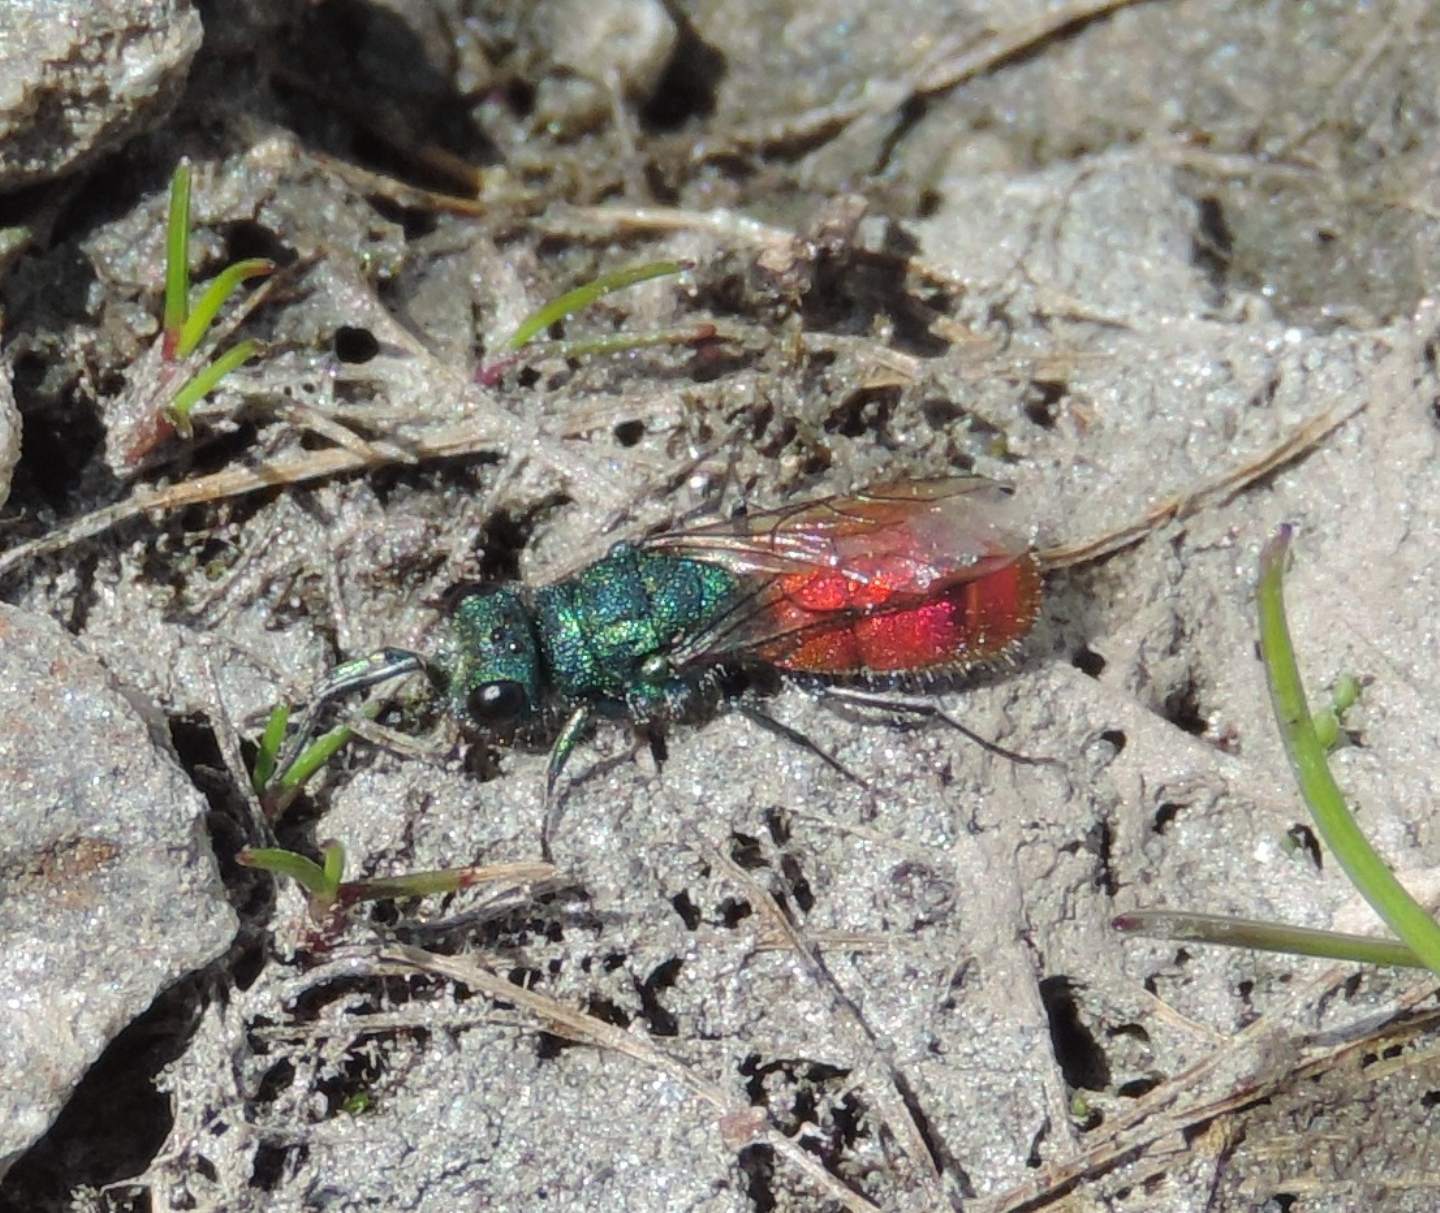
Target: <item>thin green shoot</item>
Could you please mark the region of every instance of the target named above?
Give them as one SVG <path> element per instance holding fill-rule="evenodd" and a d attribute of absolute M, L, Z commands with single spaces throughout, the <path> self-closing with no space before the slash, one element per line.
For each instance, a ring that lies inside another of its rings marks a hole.
<path fill-rule="evenodd" d="M 475 380 L 485 386 L 495 386 L 507 370 L 521 360 L 517 352 L 552 325 L 589 306 L 604 295 L 656 278 L 682 272 L 692 267 L 692 262 L 656 261 L 622 268 L 606 273 L 548 302 L 525 318 L 510 337 L 499 348 L 505 353 L 478 368 Z M 610 338 L 618 344 L 591 344 L 587 341 L 561 342 L 546 346 L 546 351 L 560 356 L 578 356 L 585 353 L 612 352 L 661 344 L 684 344 L 705 340 L 714 335 L 713 325 L 702 325 L 689 329 L 657 334 Z"/>
<path fill-rule="evenodd" d="M 632 334 L 619 333 L 596 337 L 540 343 L 530 347 L 537 355 L 562 358 L 572 358 L 628 352 L 634 350 L 669 345 L 682 345 L 708 341 L 716 336 L 717 331 L 714 325 L 708 323 L 684 328 Z"/>
<path fill-rule="evenodd" d="M 1219 915 L 1163 910 L 1130 911 L 1111 920 L 1117 931 L 1175 941 L 1194 942 L 1395 967 L 1427 968 L 1413 950 L 1398 941 L 1338 932 L 1297 927 L 1265 921 Z"/>
<path fill-rule="evenodd" d="M 306 746 L 278 777 L 274 778 L 273 766 L 260 794 L 271 819 L 281 816 L 310 779 L 327 765 L 353 736 L 353 730 L 348 725 L 340 725 L 317 737 Z M 372 705 L 369 714 L 373 715 L 377 705 Z M 257 768 L 252 777 L 258 778 L 258 761 Z"/>
<path fill-rule="evenodd" d="M 338 849 L 343 870 L 343 849 L 337 844 L 329 844 L 322 851 L 322 865 L 300 854 L 283 848 L 245 848 L 237 856 L 237 861 L 243 865 L 295 880 L 316 906 L 332 906 L 338 895 L 340 880 L 333 875 L 332 855 Z"/>
<path fill-rule="evenodd" d="M 348 895 L 351 900 L 378 900 L 417 897 L 451 893 L 469 887 L 480 879 L 484 869 L 476 866 L 462 866 L 452 868 L 431 870 L 398 876 L 351 882 Z"/>
<path fill-rule="evenodd" d="M 589 306 L 604 295 L 656 278 L 679 273 L 690 267 L 687 262 L 663 260 L 620 268 L 601 275 L 545 304 L 525 318 L 504 345 L 504 349 L 517 351 L 553 324 Z"/>
<path fill-rule="evenodd" d="M 1099 1123 L 1099 1113 L 1086 1092 L 1077 1088 L 1071 1092 L 1069 1107 L 1069 1113 L 1074 1126 L 1084 1131 L 1094 1127 Z"/>
<path fill-rule="evenodd" d="M 286 746 L 283 735 L 289 714 L 288 709 L 278 737 L 272 735 L 277 715 L 273 710 L 260 746 L 251 780 L 257 779 L 262 762 L 266 773 L 260 793 L 272 815 L 282 812 L 307 780 L 325 765 L 351 737 L 352 730 L 344 725 L 318 737 L 316 733 L 323 710 L 342 695 L 388 683 L 424 669 L 423 658 L 407 650 L 388 648 L 342 663 L 315 687 L 307 710 L 296 733 Z M 374 720 L 383 704 L 377 699 L 360 707 L 361 717 Z"/>
<path fill-rule="evenodd" d="M 295 880 L 305 891 L 313 918 L 323 919 L 335 910 L 366 901 L 418 898 L 453 893 L 484 882 L 548 880 L 555 875 L 554 867 L 544 863 L 517 863 L 493 865 L 473 865 L 357 881 L 344 881 L 346 858 L 344 846 L 336 840 L 322 844 L 320 863 L 285 848 L 246 848 L 236 857 L 242 865 Z"/>
<path fill-rule="evenodd" d="M 189 316 L 184 320 L 176 353 L 181 358 L 188 357 L 204 338 L 219 311 L 243 281 L 253 278 L 267 276 L 276 268 L 275 262 L 265 258 L 251 258 L 231 264 L 221 271 L 208 285 L 201 294 Z"/>
<path fill-rule="evenodd" d="M 1291 642 L 1283 602 L 1283 572 L 1291 541 L 1291 528 L 1283 525 L 1262 552 L 1257 596 L 1261 649 L 1273 707 L 1284 745 L 1303 797 L 1310 810 L 1323 843 L 1330 849 L 1351 881 L 1392 930 L 1425 966 L 1440 975 L 1440 924 L 1402 887 L 1359 829 L 1328 766 L 1327 753 L 1313 723 Z"/>
<path fill-rule="evenodd" d="M 1321 745 L 1328 751 L 1335 749 L 1343 736 L 1342 725 L 1343 716 L 1358 700 L 1362 684 L 1355 676 L 1347 674 L 1338 679 L 1331 690 L 1331 701 L 1329 706 L 1312 715 L 1312 722 Z"/>
<path fill-rule="evenodd" d="M 337 896 L 343 882 L 346 859 L 345 849 L 341 843 L 333 840 L 322 844 L 321 850 L 322 858 L 322 872 L 327 892 L 333 891 Z"/>
<path fill-rule="evenodd" d="M 614 354 L 662 346 L 696 345 L 713 340 L 719 335 L 715 324 L 703 323 L 690 327 L 641 333 L 621 333 L 598 337 L 532 343 L 524 354 L 513 353 L 485 364 L 477 374 L 477 381 L 484 386 L 494 386 L 508 369 L 530 359 L 551 358 L 563 359 Z"/>
<path fill-rule="evenodd" d="M 191 308 L 188 261 L 190 229 L 191 164 L 182 157 L 172 176 L 167 222 L 165 292 L 161 352 L 162 362 L 175 363 L 191 357 L 209 332 L 220 310 L 244 281 L 273 273 L 276 264 L 264 258 L 246 259 L 226 267 L 205 287 Z M 254 355 L 258 347 L 254 341 L 242 342 L 197 371 L 174 393 L 164 411 L 176 431 L 186 438 L 191 434 L 190 414 L 196 404 L 226 376 Z"/>
<path fill-rule="evenodd" d="M 273 708 L 258 744 L 256 757 L 251 775 L 252 788 L 258 796 L 264 795 L 275 773 L 278 756 L 283 745 L 291 711 L 287 704 L 280 703 Z"/>
<path fill-rule="evenodd" d="M 165 294 L 163 320 L 163 357 L 167 362 L 176 357 L 189 303 L 189 282 L 188 257 L 191 168 L 188 158 L 181 158 L 172 176 L 167 225 Z"/>
<path fill-rule="evenodd" d="M 227 375 L 254 356 L 258 347 L 255 341 L 248 339 L 239 343 L 202 368 L 184 384 L 172 399 L 168 410 L 177 432 L 187 438 L 191 432 L 189 416 L 195 405 L 206 395 Z"/>

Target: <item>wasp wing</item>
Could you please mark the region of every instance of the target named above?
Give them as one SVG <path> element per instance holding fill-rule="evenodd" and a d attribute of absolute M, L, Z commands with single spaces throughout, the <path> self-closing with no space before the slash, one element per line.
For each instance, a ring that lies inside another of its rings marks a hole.
<path fill-rule="evenodd" d="M 661 534 L 643 541 L 647 549 L 717 564 L 741 578 L 742 588 L 723 614 L 669 655 L 677 667 L 750 657 L 793 668 L 803 667 L 786 660 L 809 642 L 840 633 L 857 621 L 917 612 L 942 600 L 958 587 L 987 577 L 1028 559 L 1028 536 L 1015 524 L 1009 491 L 981 477 L 891 481 L 856 495 L 822 498 L 705 526 Z M 944 664 L 944 655 L 921 664 Z"/>

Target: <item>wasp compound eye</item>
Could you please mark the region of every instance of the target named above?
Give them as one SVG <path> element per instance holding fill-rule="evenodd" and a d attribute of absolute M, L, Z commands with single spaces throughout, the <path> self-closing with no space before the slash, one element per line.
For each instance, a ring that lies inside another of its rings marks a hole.
<path fill-rule="evenodd" d="M 473 689 L 466 698 L 466 707 L 477 724 L 492 726 L 500 726 L 514 723 L 528 711 L 528 699 L 524 685 L 518 681 L 501 680 L 485 683 Z"/>

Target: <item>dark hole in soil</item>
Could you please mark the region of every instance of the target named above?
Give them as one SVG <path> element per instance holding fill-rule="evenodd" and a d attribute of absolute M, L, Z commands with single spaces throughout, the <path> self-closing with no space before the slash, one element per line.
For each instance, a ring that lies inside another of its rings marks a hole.
<path fill-rule="evenodd" d="M 1072 665 L 1088 676 L 1096 679 L 1103 672 L 1107 664 L 1102 655 L 1087 646 L 1083 646 L 1072 656 Z"/>
<path fill-rule="evenodd" d="M 718 87 L 727 70 L 726 58 L 719 50 L 701 40 L 692 25 L 671 6 L 670 11 L 678 26 L 678 38 L 670 61 L 657 87 L 641 113 L 642 122 L 652 132 L 676 131 L 692 119 L 706 118 L 715 111 Z"/>
<path fill-rule="evenodd" d="M 1165 719 L 1187 733 L 1197 736 L 1205 735 L 1209 726 L 1206 714 L 1203 710 L 1199 701 L 1198 686 L 1193 678 L 1187 678 L 1183 683 L 1172 690 L 1165 698 L 1162 710 Z"/>
<path fill-rule="evenodd" d="M 1192 245 L 1192 261 L 1210 280 L 1216 287 L 1222 286 L 1228 274 L 1233 254 L 1233 234 L 1227 223 L 1221 201 L 1216 196 L 1207 196 L 1200 199 L 1198 205 L 1198 229 Z"/>
<path fill-rule="evenodd" d="M 1110 1084 L 1110 1072 L 1104 1052 L 1089 1029 L 1082 1021 L 1074 994 L 1075 985 L 1066 976 L 1054 976 L 1041 979 L 1039 990 L 1047 1013 L 1053 1050 L 1065 1080 L 1071 1087 L 1094 1091 L 1104 1090 Z"/>
<path fill-rule="evenodd" d="M 379 342 L 370 330 L 362 327 L 343 325 L 336 329 L 333 341 L 335 355 L 341 362 L 349 364 L 363 364 L 374 358 L 379 352 Z"/>
<path fill-rule="evenodd" d="M 742 1149 L 737 1156 L 737 1161 L 745 1180 L 745 1191 L 756 1213 L 770 1213 L 777 1208 L 777 1200 L 773 1188 L 775 1165 L 773 1148 L 767 1145 L 754 1145 Z"/>

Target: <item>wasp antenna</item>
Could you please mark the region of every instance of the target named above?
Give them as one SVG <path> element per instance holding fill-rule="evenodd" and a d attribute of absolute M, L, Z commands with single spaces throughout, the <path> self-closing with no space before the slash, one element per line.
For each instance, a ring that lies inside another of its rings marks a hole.
<path fill-rule="evenodd" d="M 409 650 L 388 647 L 340 664 L 313 688 L 304 718 L 276 764 L 277 774 L 283 775 L 316 732 L 321 715 L 330 704 L 347 694 L 370 688 L 413 673 L 428 671 L 422 655 Z"/>
<path fill-rule="evenodd" d="M 388 647 L 340 664 L 313 689 L 307 716 L 307 725 L 310 716 L 342 696 L 378 685 L 414 673 L 425 671 L 427 667 L 423 657 L 414 651 Z"/>

